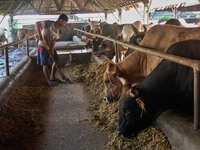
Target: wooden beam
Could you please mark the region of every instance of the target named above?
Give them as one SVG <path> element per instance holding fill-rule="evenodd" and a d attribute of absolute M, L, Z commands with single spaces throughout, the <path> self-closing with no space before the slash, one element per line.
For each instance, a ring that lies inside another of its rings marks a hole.
<path fill-rule="evenodd" d="M 25 2 L 23 1 L 20 2 L 20 3 L 14 11 L 13 14 L 15 14 L 18 10 L 22 4 L 23 3 Z"/>
<path fill-rule="evenodd" d="M 55 3 L 58 10 L 59 10 L 60 6 L 59 2 L 56 0 L 54 0 Z"/>
<path fill-rule="evenodd" d="M 97 0 L 95 0 L 95 4 L 96 2 L 100 9 L 101 8 L 103 11 L 104 9 Z M 93 1 L 93 3 L 94 3 L 94 2 Z"/>
<path fill-rule="evenodd" d="M 12 1 L 9 7 L 5 12 L 8 12 L 5 14 L 8 14 L 9 13 L 11 9 L 14 4 L 14 1 Z"/>
<path fill-rule="evenodd" d="M 120 9 L 122 7 L 120 7 L 114 3 L 110 0 L 107 0 L 111 6 L 112 5 L 115 9 Z"/>
<path fill-rule="evenodd" d="M 93 1 L 91 0 L 87 0 L 85 4 L 81 10 L 83 11 L 89 2 Z"/>
<path fill-rule="evenodd" d="M 78 8 L 79 11 L 81 9 L 76 0 L 71 0 L 71 1 L 74 5 L 75 6 Z"/>
<path fill-rule="evenodd" d="M 30 6 L 34 9 L 37 14 L 39 14 L 38 10 L 34 7 L 34 5 L 29 1 Z"/>
<path fill-rule="evenodd" d="M 61 10 L 63 6 L 64 2 L 64 0 L 61 0 L 60 6 L 59 10 Z"/>
<path fill-rule="evenodd" d="M 43 0 L 41 0 L 41 2 L 39 6 L 38 11 L 39 12 L 43 3 Z"/>

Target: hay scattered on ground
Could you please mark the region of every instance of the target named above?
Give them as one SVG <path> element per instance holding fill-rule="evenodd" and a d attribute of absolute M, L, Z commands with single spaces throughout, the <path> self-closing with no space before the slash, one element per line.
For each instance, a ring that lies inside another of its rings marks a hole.
<path fill-rule="evenodd" d="M 31 81 L 26 81 L 26 83 L 21 84 L 20 83 L 19 88 L 17 88 L 9 99 L 7 103 L 3 105 L 0 114 L 0 149 L 5 146 L 9 146 L 13 144 L 19 143 L 21 141 L 25 139 L 28 139 L 38 135 L 44 132 L 44 129 L 42 124 L 40 121 L 44 116 L 42 107 L 45 100 L 45 95 L 40 93 L 44 93 L 44 91 L 47 91 L 45 86 L 38 86 L 41 85 Z"/>
<path fill-rule="evenodd" d="M 99 64 L 95 63 L 91 63 L 88 65 L 79 65 L 75 66 L 73 72 L 75 76 L 75 80 L 79 82 L 83 82 L 86 90 L 87 90 L 93 94 L 94 98 L 94 100 L 90 102 L 90 107 L 87 109 L 94 113 L 94 115 L 92 119 L 98 127 L 102 130 L 106 131 L 108 134 L 108 141 L 105 147 L 111 150 L 131 149 L 138 150 L 150 150 L 154 149 L 155 150 L 159 149 L 168 150 L 173 150 L 170 145 L 167 139 L 167 138 L 161 130 L 157 127 L 153 125 L 152 125 L 146 129 L 140 132 L 136 137 L 128 139 L 119 137 L 116 131 L 117 124 L 118 120 L 118 109 L 119 105 L 118 102 L 114 102 L 110 104 L 104 102 L 103 97 L 104 88 L 103 79 L 103 72 L 104 74 L 106 68 L 107 62 L 105 62 L 101 65 L 97 65 Z"/>

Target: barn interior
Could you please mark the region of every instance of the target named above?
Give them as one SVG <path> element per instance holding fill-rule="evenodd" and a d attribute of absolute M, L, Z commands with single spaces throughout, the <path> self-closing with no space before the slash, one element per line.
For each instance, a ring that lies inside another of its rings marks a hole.
<path fill-rule="evenodd" d="M 58 71 L 56 75 L 63 81 L 52 88 L 47 86 L 41 67 L 37 65 L 37 47 L 33 44 L 32 48 L 27 44 L 23 51 L 25 57 L 18 63 L 13 68 L 9 68 L 9 61 L 13 60 L 9 54 L 9 48 L 17 47 L 15 46 L 22 41 L 29 42 L 26 38 L 18 42 L 16 29 L 14 29 L 14 17 L 18 15 L 53 15 L 66 14 L 69 16 L 73 14 L 104 13 L 105 18 L 101 21 L 108 21 L 108 14 L 118 13 L 116 21 L 119 25 L 123 23 L 122 13 L 131 9 L 137 10 L 143 6 L 143 14 L 137 13 L 142 16 L 144 24 L 151 24 L 149 19 L 164 11 L 170 11 L 173 15 L 173 17 L 177 19 L 181 12 L 194 11 L 199 11 L 199 0 L 182 0 L 178 1 L 160 0 L 131 0 L 127 1 L 123 0 L 55 0 L 19 0 L 15 1 L 11 0 L 2 0 L 0 8 L 0 13 L 2 16 L 1 24 L 7 15 L 9 17 L 11 26 L 10 30 L 12 37 L 12 41 L 0 47 L 4 52 L 2 58 L 8 66 L 5 68 L 5 75 L 0 80 L 0 91 L 1 95 L 0 100 L 0 149 L 100 149 L 120 149 L 170 149 L 175 150 L 200 149 L 199 141 L 200 133 L 199 129 L 194 130 L 193 118 L 184 113 L 178 111 L 170 110 L 163 112 L 151 126 L 141 132 L 137 137 L 133 137 L 129 139 L 119 137 L 116 131 L 119 105 L 118 102 L 108 104 L 103 99 L 103 95 L 104 87 L 102 79 L 107 63 L 104 56 L 98 57 L 94 56 L 92 52 L 92 48 L 85 48 L 86 43 L 79 41 L 76 36 L 78 32 L 73 28 L 80 29 L 84 25 L 88 24 L 88 21 L 80 23 L 69 23 L 62 27 L 62 35 L 56 43 L 56 47 L 59 57 L 59 66 L 66 77 L 68 77 L 72 80 L 73 84 L 67 84 Z M 187 23 L 198 24 L 198 18 L 191 19 L 190 16 L 186 21 Z M 32 25 L 23 27 L 29 29 L 36 28 Z"/>

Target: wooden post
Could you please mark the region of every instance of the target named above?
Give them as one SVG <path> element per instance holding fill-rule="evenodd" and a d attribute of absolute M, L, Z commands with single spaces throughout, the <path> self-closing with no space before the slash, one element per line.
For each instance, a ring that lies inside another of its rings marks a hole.
<path fill-rule="evenodd" d="M 149 24 L 149 12 L 148 7 L 149 3 L 147 2 L 142 3 L 144 4 L 144 8 L 143 17 L 143 23 L 145 24 Z"/>
<path fill-rule="evenodd" d="M 28 57 L 29 55 L 29 40 L 27 38 L 26 43 L 26 51 Z"/>
<path fill-rule="evenodd" d="M 14 33 L 13 28 L 14 30 L 13 23 L 13 14 L 8 15 L 10 16 L 11 24 L 11 33 L 12 37 L 11 35 L 12 39 L 11 41 L 13 42 L 14 40 Z"/>
<path fill-rule="evenodd" d="M 6 72 L 7 77 L 9 74 L 10 76 L 9 69 L 9 61 L 8 52 L 8 48 L 7 46 L 4 50 L 5 58 Z"/>
<path fill-rule="evenodd" d="M 118 20 L 119 24 L 122 24 L 122 10 L 120 9 L 118 9 Z"/>
<path fill-rule="evenodd" d="M 199 129 L 200 127 L 200 100 L 199 95 L 200 97 L 199 92 L 199 80 L 200 82 L 199 77 L 199 71 L 195 69 L 193 69 L 194 73 L 194 129 Z"/>
<path fill-rule="evenodd" d="M 114 41 L 113 45 L 114 44 L 115 51 L 115 55 L 116 59 L 115 58 L 115 63 L 118 63 L 119 61 L 119 55 L 117 45 Z"/>
<path fill-rule="evenodd" d="M 175 19 L 178 19 L 178 8 L 176 7 L 172 7 L 173 14 Z"/>
<path fill-rule="evenodd" d="M 103 12 L 105 13 L 105 20 L 107 23 L 107 16 L 108 18 L 107 13 L 107 11 Z"/>

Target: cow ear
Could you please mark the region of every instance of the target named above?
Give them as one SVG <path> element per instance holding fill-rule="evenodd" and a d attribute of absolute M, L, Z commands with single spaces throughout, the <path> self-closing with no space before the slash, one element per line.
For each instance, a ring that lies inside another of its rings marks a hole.
<path fill-rule="evenodd" d="M 147 27 L 143 25 L 144 31 L 145 34 L 147 31 Z"/>
<path fill-rule="evenodd" d="M 117 86 L 118 79 L 116 74 L 115 73 L 110 76 L 110 81 L 113 86 Z"/>
<path fill-rule="evenodd" d="M 139 97 L 139 90 L 137 88 L 133 87 L 131 89 L 130 96 L 131 98 L 135 98 Z"/>
<path fill-rule="evenodd" d="M 109 73 L 111 69 L 115 64 L 111 63 L 108 63 L 107 66 L 107 73 Z"/>

